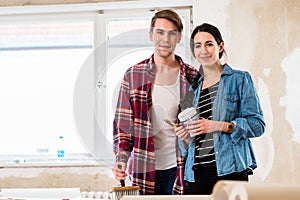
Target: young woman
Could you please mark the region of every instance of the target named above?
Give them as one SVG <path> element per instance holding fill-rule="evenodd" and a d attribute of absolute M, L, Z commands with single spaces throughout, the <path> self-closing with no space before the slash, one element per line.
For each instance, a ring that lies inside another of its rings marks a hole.
<path fill-rule="evenodd" d="M 194 87 L 193 107 L 197 108 L 199 119 L 190 122 L 184 127 L 179 125 L 174 128 L 176 135 L 180 138 L 179 142 L 183 155 L 186 159 L 184 180 L 185 178 L 185 194 L 211 194 L 213 187 L 218 180 L 237 180 L 248 181 L 248 174 L 257 166 L 250 138 L 261 136 L 264 132 L 265 128 L 265 124 L 262 111 L 257 93 L 250 74 L 246 71 L 234 70 L 227 64 L 221 64 L 220 60 L 224 53 L 224 42 L 218 29 L 212 25 L 205 23 L 195 28 L 191 36 L 191 49 L 193 54 L 200 64 L 200 70 L 199 79 L 197 83 Z"/>

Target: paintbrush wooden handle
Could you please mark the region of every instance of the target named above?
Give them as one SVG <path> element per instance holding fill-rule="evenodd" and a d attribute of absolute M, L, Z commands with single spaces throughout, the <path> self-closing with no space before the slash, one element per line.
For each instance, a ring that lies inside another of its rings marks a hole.
<path fill-rule="evenodd" d="M 172 126 L 175 126 L 176 124 L 170 120 L 168 119 L 164 119 L 165 122 Z"/>
<path fill-rule="evenodd" d="M 129 186 L 123 187 L 117 186 L 119 187 L 113 187 L 111 191 L 111 192 L 116 191 L 128 191 L 137 190 L 137 191 L 141 188 L 138 186 Z"/>

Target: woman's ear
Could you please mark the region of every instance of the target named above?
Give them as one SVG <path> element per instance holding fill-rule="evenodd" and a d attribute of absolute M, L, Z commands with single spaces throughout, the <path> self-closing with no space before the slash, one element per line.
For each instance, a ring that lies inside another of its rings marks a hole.
<path fill-rule="evenodd" d="M 219 46 L 219 53 L 223 52 L 224 50 L 224 42 L 221 42 Z"/>

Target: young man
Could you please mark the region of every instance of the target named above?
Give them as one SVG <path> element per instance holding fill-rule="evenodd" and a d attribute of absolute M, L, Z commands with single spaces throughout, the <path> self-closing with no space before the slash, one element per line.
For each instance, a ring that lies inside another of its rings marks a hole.
<path fill-rule="evenodd" d="M 179 111 L 179 103 L 181 98 L 183 98 L 188 87 L 194 80 L 197 75 L 197 70 L 184 63 L 180 57 L 174 54 L 176 46 L 181 41 L 183 26 L 181 20 L 177 13 L 172 10 L 168 9 L 159 11 L 152 18 L 149 36 L 154 45 L 154 54 L 149 58 L 129 68 L 125 74 L 120 90 L 115 116 L 113 133 L 114 149 L 116 157 L 116 162 L 113 170 L 116 180 L 123 180 L 127 177 L 126 168 L 131 175 L 132 185 L 140 185 L 140 194 L 183 194 L 183 160 L 180 154 L 176 137 L 172 126 L 167 124 L 162 120 L 167 119 L 175 122 Z M 127 169 L 127 163 L 129 160 L 129 165 Z"/>

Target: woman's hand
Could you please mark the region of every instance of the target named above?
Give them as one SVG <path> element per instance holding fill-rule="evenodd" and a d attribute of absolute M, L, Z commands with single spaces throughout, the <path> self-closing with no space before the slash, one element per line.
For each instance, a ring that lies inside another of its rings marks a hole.
<path fill-rule="evenodd" d="M 189 141 L 190 137 L 189 133 L 182 125 L 176 124 L 174 127 L 174 129 L 176 136 L 180 139 L 187 145 L 189 144 Z"/>
<path fill-rule="evenodd" d="M 201 119 L 190 121 L 188 124 L 186 128 L 191 135 L 193 136 L 210 133 L 216 131 L 218 131 L 222 125 L 222 124 L 218 123 L 220 122 L 210 120 L 203 118 L 199 118 Z"/>
<path fill-rule="evenodd" d="M 194 120 L 189 122 L 186 128 L 191 135 L 193 136 L 210 133 L 217 131 L 219 131 L 226 132 L 227 130 L 228 129 L 224 128 L 224 123 L 226 124 L 227 122 L 216 121 L 210 120 L 203 118 L 198 119 L 200 120 Z"/>

